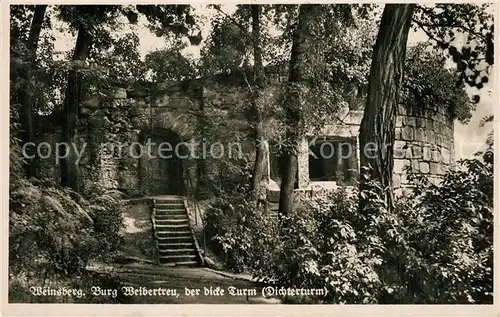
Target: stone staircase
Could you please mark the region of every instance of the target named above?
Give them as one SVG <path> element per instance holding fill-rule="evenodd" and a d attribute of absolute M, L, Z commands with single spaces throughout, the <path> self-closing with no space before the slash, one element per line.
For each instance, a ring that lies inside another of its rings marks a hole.
<path fill-rule="evenodd" d="M 157 245 L 158 255 L 158 263 L 161 265 L 176 266 L 199 266 L 201 262 L 196 239 L 195 239 L 190 226 L 186 202 L 184 196 L 161 196 L 161 198 L 153 198 L 153 210 L 152 217 L 154 233 Z"/>

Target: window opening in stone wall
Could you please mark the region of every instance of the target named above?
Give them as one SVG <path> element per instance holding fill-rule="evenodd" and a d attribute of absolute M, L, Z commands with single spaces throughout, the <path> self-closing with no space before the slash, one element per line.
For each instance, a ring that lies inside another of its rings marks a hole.
<path fill-rule="evenodd" d="M 309 159 L 309 178 L 311 182 L 326 181 L 334 181 L 341 185 L 353 185 L 357 178 L 358 172 L 357 143 L 355 138 L 330 138 L 316 139 L 313 143 L 313 137 L 309 141 L 310 146 Z"/>

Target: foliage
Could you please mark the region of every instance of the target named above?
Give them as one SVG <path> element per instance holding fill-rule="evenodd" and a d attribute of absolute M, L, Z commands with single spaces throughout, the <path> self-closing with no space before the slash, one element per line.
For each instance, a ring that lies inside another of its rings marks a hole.
<path fill-rule="evenodd" d="M 14 140 L 11 146 L 11 171 L 9 210 L 9 272 L 12 278 L 25 276 L 28 280 L 37 281 L 47 279 L 54 281 L 61 279 L 69 281 L 78 276 L 85 274 L 87 265 L 90 261 L 110 261 L 117 250 L 121 247 L 122 239 L 120 231 L 122 223 L 120 202 L 113 197 L 99 193 L 86 199 L 69 189 L 57 186 L 53 180 L 33 178 L 29 180 L 24 177 L 19 145 Z"/>
<path fill-rule="evenodd" d="M 494 41 L 494 32 L 492 8 L 491 4 L 471 4 L 437 4 L 433 6 L 418 6 L 413 19 L 415 29 L 420 28 L 431 40 L 439 50 L 443 51 L 452 58 L 457 67 L 459 78 L 458 82 L 466 82 L 469 86 L 481 89 L 488 80 L 491 67 L 494 63 Z M 455 40 L 461 37 L 465 39 L 457 44 Z M 476 101 L 479 102 L 479 96 L 475 96 Z"/>
<path fill-rule="evenodd" d="M 144 79 L 149 68 L 154 71 L 166 65 L 160 63 L 164 57 L 157 53 L 151 54 L 158 57 L 142 61 L 139 53 L 139 39 L 135 32 L 117 35 L 113 30 L 121 29 L 125 26 L 121 18 L 125 15 L 130 23 L 137 23 L 138 15 L 144 15 L 149 25 L 160 36 L 181 38 L 183 35 L 193 42 L 199 42 L 199 34 L 195 34 L 197 29 L 196 18 L 192 13 L 189 5 L 148 5 L 126 6 L 114 5 L 50 6 L 47 12 L 35 60 L 31 61 L 25 46 L 34 6 L 23 6 L 18 5 L 10 7 L 12 11 L 11 20 L 11 78 L 12 96 L 16 96 L 16 91 L 24 91 L 36 97 L 33 116 L 61 111 L 68 78 L 68 72 L 73 69 L 78 70 L 79 78 L 84 81 L 85 94 L 96 94 L 107 88 L 119 86 L 126 87 Z M 74 35 L 81 26 L 92 34 L 90 54 L 86 62 L 72 62 L 72 52 L 54 52 L 54 31 L 57 27 L 62 32 Z M 32 75 L 27 82 L 19 77 L 19 73 L 26 69 L 32 69 Z M 175 80 L 186 76 L 186 69 L 182 69 L 182 75 L 176 75 Z M 179 70 L 185 65 L 179 65 Z"/>
<path fill-rule="evenodd" d="M 305 203 L 303 208 L 299 208 L 290 216 L 286 218 L 282 236 L 284 248 L 280 264 L 276 276 L 279 285 L 308 288 L 324 288 L 328 289 L 328 295 L 310 298 L 313 302 L 336 303 L 375 303 L 380 281 L 375 269 L 382 259 L 369 247 L 377 238 L 367 232 L 359 231 L 357 227 L 356 193 L 342 188 L 325 197 L 321 197 Z"/>
<path fill-rule="evenodd" d="M 480 156 L 485 162 L 489 164 L 493 164 L 494 162 L 494 133 L 493 128 L 489 133 L 488 131 L 487 137 L 485 141 L 486 147 L 487 148 L 482 151 L 478 151 L 475 155 L 476 156 Z M 494 115 L 487 115 L 481 119 L 479 126 L 482 128 L 488 123 L 490 123 L 494 121 Z"/>
<path fill-rule="evenodd" d="M 89 200 L 85 200 L 75 193 L 65 188 L 58 188 L 50 181 L 44 180 L 31 182 L 25 179 L 21 178 L 11 183 L 10 208 L 10 264 L 13 271 L 23 271 L 28 270 L 34 272 L 40 271 L 49 274 L 59 274 L 70 276 L 81 272 L 90 260 L 109 260 L 118 249 L 121 243 L 121 237 L 119 231 L 121 224 L 121 211 L 118 201 L 110 197 L 100 196 Z"/>
<path fill-rule="evenodd" d="M 201 40 L 201 32 L 197 24 L 196 17 L 193 13 L 190 5 L 136 5 L 135 8 L 137 12 L 145 16 L 149 23 L 149 27 L 158 37 L 167 36 L 186 36 L 192 45 L 198 45 Z"/>
<path fill-rule="evenodd" d="M 446 60 L 439 56 L 438 52 L 432 49 L 428 43 L 422 43 L 411 48 L 408 53 L 406 64 L 402 91 L 403 101 L 409 104 L 414 104 L 416 108 L 428 105 L 437 105 L 446 108 L 451 118 L 457 119 L 463 123 L 468 122 L 472 115 L 471 111 L 475 110 L 475 105 L 468 96 L 465 90 L 465 84 L 459 81 L 459 75 L 457 71 L 446 68 Z"/>
<path fill-rule="evenodd" d="M 420 179 L 416 188 L 400 208 L 400 217 L 406 242 L 404 246 L 405 250 L 404 260 L 406 264 L 407 288 L 406 300 L 410 298 L 417 303 L 492 303 L 493 281 L 493 165 L 476 159 L 460 161 L 458 168 L 448 173 L 439 185 L 430 184 Z"/>
<path fill-rule="evenodd" d="M 272 277 L 280 287 L 328 288 L 328 297 L 285 298 L 285 302 L 346 303 L 491 303 L 493 286 L 493 166 L 477 159 L 460 162 L 458 170 L 450 171 L 439 185 L 430 184 L 423 176 L 415 180 L 417 185 L 410 194 L 398 199 L 393 213 L 388 212 L 378 194 L 382 190 L 375 181 L 368 182 L 365 190 L 359 194 L 356 189 L 341 188 L 325 196 L 301 201 L 301 207 L 285 218 L 281 230 L 276 227 L 277 221 L 265 210 L 260 211 L 246 201 L 245 191 L 240 188 L 215 201 L 206 213 L 205 226 L 226 257 L 226 265 L 236 270 L 245 270 L 262 277 Z M 358 206 L 358 195 L 365 195 L 371 203 L 361 212 Z"/>
<path fill-rule="evenodd" d="M 181 50 L 186 47 L 184 45 L 180 46 L 177 45 L 167 49 L 160 49 L 147 54 L 144 62 L 146 70 L 151 72 L 151 79 L 153 82 L 174 81 L 179 81 L 196 78 L 197 72 L 193 61 L 182 55 Z"/>
<path fill-rule="evenodd" d="M 33 17 L 34 5 L 14 5 L 10 7 L 10 25 L 11 39 L 16 40 L 20 42 L 26 42 L 28 39 L 29 31 L 32 17 Z"/>
<path fill-rule="evenodd" d="M 204 216 L 204 226 L 209 245 L 214 252 L 219 255 L 227 267 L 238 272 L 246 270 L 259 270 L 262 274 L 275 263 L 269 250 L 276 247 L 276 224 L 265 208 L 259 208 L 251 201 L 249 188 L 243 187 L 233 187 L 232 190 L 228 190 L 213 201 Z"/>
<path fill-rule="evenodd" d="M 96 195 L 90 199 L 86 206 L 90 216 L 93 220 L 93 235 L 96 242 L 93 246 L 95 248 L 91 251 L 95 254 L 95 259 L 105 261 L 111 261 L 121 247 L 123 240 L 121 233 L 121 230 L 123 226 L 122 215 L 124 205 L 123 201 L 119 200 L 119 197 L 115 197 L 112 193 L 106 194 Z"/>
<path fill-rule="evenodd" d="M 249 19 L 246 19 L 236 12 L 233 17 L 227 16 L 220 14 L 212 21 L 212 29 L 208 38 L 201 51 L 200 67 L 201 73 L 205 75 L 212 74 L 229 72 L 233 69 L 243 66 L 244 61 L 249 59 L 251 47 L 251 40 L 249 26 Z"/>
<path fill-rule="evenodd" d="M 294 87 L 280 87 L 282 103 L 287 104 L 285 96 L 292 93 L 308 101 L 304 104 L 297 104 L 297 108 L 303 108 L 303 129 L 322 128 L 327 120 L 337 113 L 339 102 L 351 102 L 353 97 L 361 96 L 366 92 L 367 78 L 370 66 L 370 59 L 377 29 L 377 21 L 368 14 L 374 8 L 367 6 L 338 6 L 322 5 L 317 8 L 315 25 L 310 27 L 316 38 L 309 56 L 307 73 L 310 74 L 311 87 L 292 85 Z M 463 83 L 456 85 L 462 73 L 458 70 L 443 69 L 445 62 L 440 51 L 431 51 L 429 43 L 411 48 L 405 70 L 403 97 L 413 103 L 418 99 L 418 104 L 441 104 L 449 109 L 451 115 L 466 123 L 471 115 L 474 105 L 466 94 Z M 202 51 L 201 68 L 202 73 L 227 72 L 235 68 L 244 66 L 244 60 L 250 58 L 251 52 L 247 6 L 241 4 L 232 15 L 220 13 L 213 21 L 213 32 L 208 38 Z M 298 5 L 264 5 L 263 25 L 264 35 L 263 49 L 268 72 L 272 69 L 280 69 L 280 73 L 286 74 L 293 33 L 297 24 Z"/>
<path fill-rule="evenodd" d="M 56 83 L 59 74 L 52 61 L 55 52 L 53 43 L 54 39 L 51 34 L 42 33 L 38 42 L 38 47 L 35 57 L 33 52 L 31 52 L 27 46 L 27 37 L 29 33 L 31 19 L 26 19 L 32 17 L 33 6 L 11 6 L 12 11 L 10 28 L 11 38 L 10 52 L 11 56 L 10 61 L 10 87 L 11 107 L 21 108 L 22 95 L 27 94 L 35 98 L 35 102 L 33 106 L 34 115 L 40 112 L 47 111 L 47 108 L 52 108 L 57 98 L 57 89 L 53 89 L 60 83 Z M 42 25 L 44 29 L 51 25 L 50 20 L 47 16 Z"/>
<path fill-rule="evenodd" d="M 138 79 L 143 78 L 144 70 L 143 62 L 140 57 L 139 48 L 139 37 L 133 32 L 127 33 L 120 36 L 114 36 L 103 30 L 101 30 L 94 41 L 95 43 L 91 51 L 86 65 L 80 68 L 80 72 L 82 79 L 86 82 L 88 94 L 97 94 L 110 88 L 131 86 L 136 83 Z"/>

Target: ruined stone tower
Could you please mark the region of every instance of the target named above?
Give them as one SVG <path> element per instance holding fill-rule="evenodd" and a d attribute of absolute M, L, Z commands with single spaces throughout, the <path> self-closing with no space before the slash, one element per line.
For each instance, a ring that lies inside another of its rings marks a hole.
<path fill-rule="evenodd" d="M 118 88 L 102 97 L 92 97 L 84 103 L 77 133 L 79 142 L 86 144 L 85 152 L 79 163 L 82 188 L 97 186 L 107 189 L 118 189 L 130 196 L 161 194 L 189 194 L 196 190 L 202 173 L 216 173 L 200 168 L 203 158 L 172 159 L 168 160 L 140 156 L 141 147 L 149 138 L 159 143 L 167 141 L 173 146 L 177 144 L 203 138 L 203 112 L 217 111 L 219 117 L 235 122 L 235 134 L 246 126 L 244 113 L 234 113 L 233 109 L 242 109 L 248 94 L 247 87 L 230 75 L 220 75 L 184 82 L 167 83 L 153 87 L 128 89 Z M 360 151 L 357 138 L 363 111 L 364 98 L 360 96 L 349 100 L 319 133 L 306 135 L 302 141 L 298 161 L 297 190 L 307 192 L 332 189 L 338 186 L 348 186 L 359 168 Z M 444 108 L 437 105 L 419 105 L 399 104 L 396 126 L 396 139 L 394 151 L 394 188 L 403 188 L 411 185 L 407 177 L 408 173 L 424 174 L 432 180 L 438 180 L 449 168 L 453 162 L 454 148 L 454 123 Z M 270 194 L 276 196 L 279 186 L 278 159 L 271 150 L 266 160 L 265 176 Z M 337 153 L 317 158 L 310 156 L 325 142 L 340 146 Z M 130 154 L 117 158 L 116 149 L 102 149 L 103 144 L 121 144 L 121 152 Z M 58 167 L 50 162 L 45 164 L 43 170 L 57 177 Z M 352 155 L 342 157 L 342 144 L 351 145 Z M 247 144 L 243 150 L 251 154 L 253 146 Z M 45 136 L 45 140 L 55 143 L 57 138 Z M 219 141 L 228 141 L 232 136 L 225 136 Z M 312 149 L 311 140 L 315 140 Z"/>

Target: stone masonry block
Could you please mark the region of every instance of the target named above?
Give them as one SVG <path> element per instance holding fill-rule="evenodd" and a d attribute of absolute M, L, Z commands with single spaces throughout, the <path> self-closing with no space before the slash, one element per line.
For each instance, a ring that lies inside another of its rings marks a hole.
<path fill-rule="evenodd" d="M 416 118 L 412 116 L 407 116 L 406 118 L 405 116 L 404 125 L 407 126 L 416 126 Z"/>
<path fill-rule="evenodd" d="M 415 159 L 421 159 L 422 157 L 422 147 L 419 145 L 413 145 L 412 148 L 412 157 Z"/>
<path fill-rule="evenodd" d="M 414 133 L 413 127 L 409 126 L 405 126 L 402 130 L 402 139 L 405 140 L 409 141 L 413 141 L 415 136 Z"/>
<path fill-rule="evenodd" d="M 401 177 L 401 184 L 404 186 L 409 184 L 409 182 L 408 178 L 406 174 L 402 174 Z"/>
<path fill-rule="evenodd" d="M 425 130 L 424 135 L 425 135 L 424 140 L 425 138 L 425 142 L 430 143 L 434 143 L 435 135 L 435 134 L 433 130 Z"/>
<path fill-rule="evenodd" d="M 411 162 L 411 172 L 414 173 L 418 173 L 420 171 L 419 164 L 419 160 L 415 159 L 412 159 Z"/>
<path fill-rule="evenodd" d="M 393 187 L 396 188 L 400 187 L 401 183 L 401 175 L 399 174 L 394 174 L 393 177 Z"/>
<path fill-rule="evenodd" d="M 446 148 L 450 150 L 451 152 L 454 148 L 454 140 L 452 139 L 446 139 L 444 143 L 445 143 Z"/>
<path fill-rule="evenodd" d="M 111 97 L 115 99 L 126 99 L 127 97 L 127 93 L 126 89 L 122 88 L 117 88 L 112 91 Z"/>
<path fill-rule="evenodd" d="M 402 137 L 402 129 L 400 127 L 396 127 L 395 130 L 395 138 L 396 140 L 400 140 Z"/>
<path fill-rule="evenodd" d="M 412 150 L 410 146 L 407 146 L 405 150 L 404 151 L 404 157 L 407 159 L 411 159 L 413 157 L 412 154 Z"/>
<path fill-rule="evenodd" d="M 424 119 L 426 123 L 425 124 L 426 128 L 429 129 L 433 129 L 434 127 L 434 121 L 430 119 Z"/>
<path fill-rule="evenodd" d="M 401 116 L 397 116 L 396 119 L 396 127 L 398 128 L 403 126 L 403 118 L 405 118 Z"/>
<path fill-rule="evenodd" d="M 404 159 L 395 159 L 394 162 L 394 170 L 393 168 L 394 173 L 398 173 L 402 174 L 407 173 L 407 169 L 411 164 L 410 160 Z"/>
<path fill-rule="evenodd" d="M 407 113 L 406 107 L 402 105 L 399 105 L 398 108 L 398 114 L 401 115 L 406 115 Z"/>
<path fill-rule="evenodd" d="M 443 124 L 441 122 L 437 121 L 435 122 L 434 131 L 439 134 L 443 133 Z"/>
<path fill-rule="evenodd" d="M 358 125 L 360 124 L 363 117 L 364 112 L 362 111 L 350 111 L 347 116 L 343 120 L 345 124 L 353 124 Z"/>
<path fill-rule="evenodd" d="M 417 127 L 415 130 L 415 140 L 420 141 L 425 141 L 424 129 L 420 127 Z"/>
<path fill-rule="evenodd" d="M 451 162 L 451 151 L 443 147 L 441 149 L 441 162 L 445 164 L 450 164 Z"/>
<path fill-rule="evenodd" d="M 393 153 L 394 158 L 397 159 L 401 159 L 405 158 L 407 145 L 406 141 L 396 140 L 394 144 Z"/>
<path fill-rule="evenodd" d="M 441 162 L 441 153 L 439 149 L 435 149 L 431 151 L 431 161 L 436 162 Z"/>
<path fill-rule="evenodd" d="M 425 162 L 419 162 L 419 166 L 420 172 L 424 174 L 428 174 L 430 171 L 429 163 Z"/>
<path fill-rule="evenodd" d="M 444 173 L 442 166 L 440 163 L 436 163 L 433 162 L 429 163 L 430 169 L 430 174 L 439 175 L 443 175 Z"/>
<path fill-rule="evenodd" d="M 420 117 L 416 117 L 415 120 L 416 127 L 426 128 L 425 127 L 426 120 L 425 119 Z"/>
<path fill-rule="evenodd" d="M 440 134 L 436 134 L 435 137 L 435 144 L 440 145 L 438 146 L 443 146 L 444 135 Z"/>
<path fill-rule="evenodd" d="M 424 161 L 430 161 L 432 157 L 431 158 L 431 154 L 432 148 L 428 146 L 424 146 L 422 150 L 422 157 Z"/>
<path fill-rule="evenodd" d="M 99 108 L 101 105 L 101 99 L 97 96 L 93 96 L 91 97 L 82 103 L 82 107 L 91 108 Z"/>

